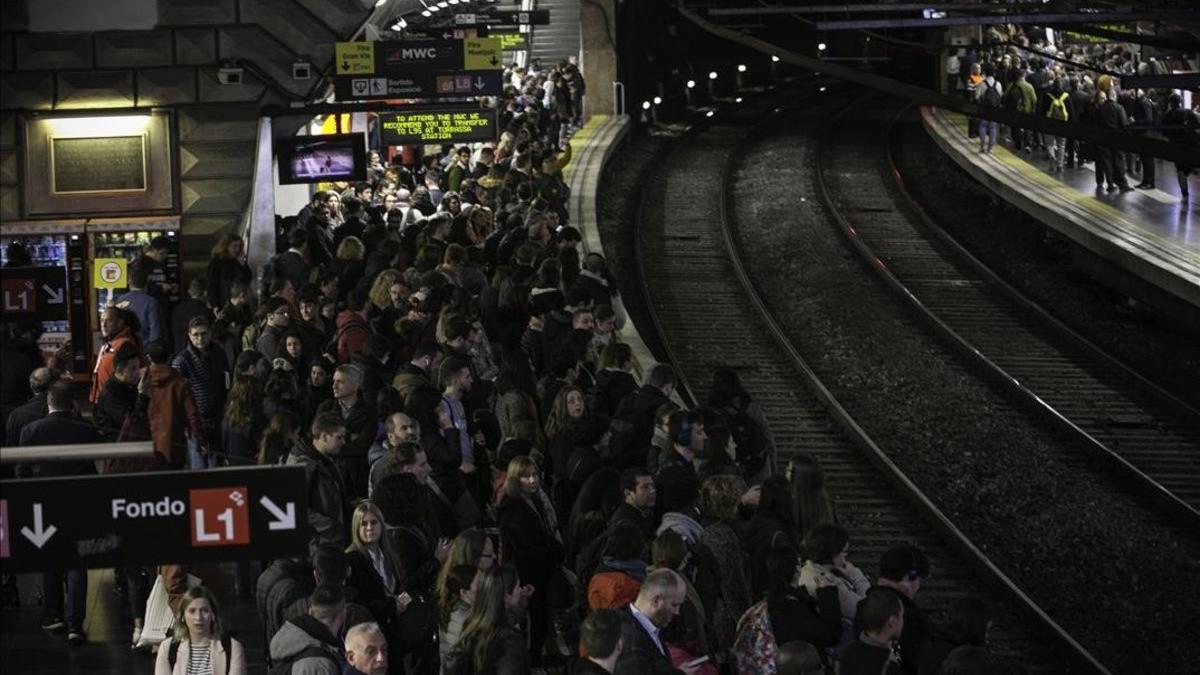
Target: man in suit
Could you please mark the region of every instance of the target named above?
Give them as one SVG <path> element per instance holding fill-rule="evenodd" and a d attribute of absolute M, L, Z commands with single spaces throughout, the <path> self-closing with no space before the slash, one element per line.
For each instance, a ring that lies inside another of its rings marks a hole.
<path fill-rule="evenodd" d="M 47 395 L 47 416 L 25 426 L 20 433 L 20 446 L 35 446 L 103 443 L 103 439 L 95 428 L 76 413 L 72 388 L 68 383 L 58 382 L 51 386 Z M 86 568 L 43 572 L 44 613 L 42 628 L 51 631 L 67 629 L 69 645 L 76 646 L 86 642 L 83 624 L 86 613 L 87 581 Z M 33 477 L 84 475 L 96 473 L 93 464 L 86 461 L 39 462 L 33 466 Z M 64 584 L 66 588 L 64 613 Z"/>
<path fill-rule="evenodd" d="M 636 600 L 624 609 L 620 610 L 622 623 L 621 638 L 623 649 L 616 663 L 614 675 L 692 675 L 699 670 L 700 664 L 685 666 L 677 669 L 672 666 L 666 646 L 661 640 L 660 633 L 678 614 L 687 594 L 685 582 L 675 571 L 667 569 L 660 569 L 648 574 L 640 589 Z"/>

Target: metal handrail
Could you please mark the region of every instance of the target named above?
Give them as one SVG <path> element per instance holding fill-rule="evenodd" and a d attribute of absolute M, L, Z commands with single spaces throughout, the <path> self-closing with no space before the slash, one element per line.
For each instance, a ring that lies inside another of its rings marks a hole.
<path fill-rule="evenodd" d="M 152 458 L 155 453 L 153 443 L 149 441 L 91 444 L 72 444 L 17 447 L 0 447 L 0 464 L 8 464 L 53 461 L 89 461 L 109 459 L 144 458 Z"/>
<path fill-rule="evenodd" d="M 619 81 L 613 81 L 612 83 L 614 100 L 614 114 L 619 115 L 624 115 L 626 107 L 625 102 L 625 85 Z M 618 88 L 619 90 L 619 99 L 618 96 Z"/>

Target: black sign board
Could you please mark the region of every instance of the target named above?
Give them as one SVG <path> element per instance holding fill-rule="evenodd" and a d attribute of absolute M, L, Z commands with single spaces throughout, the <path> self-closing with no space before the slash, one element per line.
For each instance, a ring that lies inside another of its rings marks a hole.
<path fill-rule="evenodd" d="M 395 77 L 369 76 L 334 76 L 335 94 L 338 101 L 410 98 L 462 98 L 482 96 L 500 96 L 503 83 L 502 71 L 483 71 L 420 73 Z"/>
<path fill-rule="evenodd" d="M 452 26 L 441 28 L 434 27 L 423 29 L 413 29 L 409 28 L 404 30 L 404 38 L 411 40 L 457 40 L 489 37 L 489 26 Z"/>
<path fill-rule="evenodd" d="M 0 269 L 0 306 L 5 316 L 35 318 L 40 321 L 63 321 L 68 319 L 68 301 L 66 267 L 9 267 Z"/>
<path fill-rule="evenodd" d="M 474 105 L 402 109 L 379 114 L 379 127 L 381 138 L 386 144 L 395 145 L 495 141 L 498 135 L 496 110 L 483 110 Z"/>
<path fill-rule="evenodd" d="M 288 466 L 122 474 L 0 481 L 0 566 L 6 573 L 65 569 L 73 567 L 99 568 L 147 564 L 262 559 L 303 555 L 310 535 L 306 513 L 304 467 Z"/>
<path fill-rule="evenodd" d="M 548 25 L 550 21 L 550 10 L 491 10 L 487 12 L 454 14 L 454 23 L 458 25 L 512 26 L 523 25 Z"/>
<path fill-rule="evenodd" d="M 142 135 L 76 138 L 72 137 L 54 137 L 50 143 L 51 157 L 52 191 L 56 193 L 81 193 L 123 191 L 140 191 L 146 189 L 146 138 Z M 105 167 L 101 172 L 96 167 Z"/>

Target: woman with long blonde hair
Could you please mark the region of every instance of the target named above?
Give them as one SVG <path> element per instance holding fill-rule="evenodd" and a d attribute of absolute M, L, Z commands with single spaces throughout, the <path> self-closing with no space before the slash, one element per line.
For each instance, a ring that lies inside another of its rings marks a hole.
<path fill-rule="evenodd" d="M 242 643 L 224 633 L 216 599 L 208 589 L 202 586 L 196 586 L 185 592 L 181 601 L 172 637 L 159 648 L 155 666 L 155 675 L 246 675 L 246 664 Z"/>

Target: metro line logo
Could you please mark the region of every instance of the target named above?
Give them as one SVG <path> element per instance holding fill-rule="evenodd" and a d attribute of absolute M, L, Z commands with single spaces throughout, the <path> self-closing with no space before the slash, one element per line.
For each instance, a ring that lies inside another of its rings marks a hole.
<path fill-rule="evenodd" d="M 248 545 L 250 541 L 248 489 L 244 486 L 236 487 L 201 489 L 193 489 L 189 491 L 189 503 L 191 540 L 192 546 L 211 546 Z"/>

